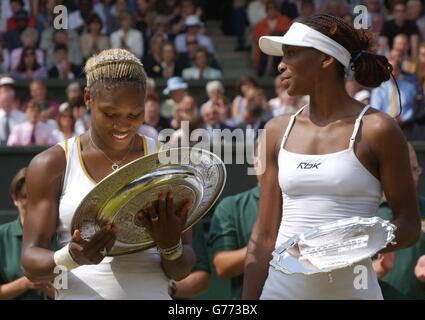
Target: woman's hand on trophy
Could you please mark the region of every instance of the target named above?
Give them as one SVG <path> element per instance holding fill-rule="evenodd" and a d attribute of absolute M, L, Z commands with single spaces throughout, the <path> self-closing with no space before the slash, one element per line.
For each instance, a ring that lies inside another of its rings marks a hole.
<path fill-rule="evenodd" d="M 192 202 L 188 199 L 182 204 L 180 208 L 175 208 L 172 191 L 167 193 L 166 197 L 163 193 L 158 195 L 158 200 L 153 203 L 149 202 L 146 207 L 141 210 L 137 215 L 142 224 L 148 231 L 150 235 L 159 248 L 163 249 L 175 246 L 180 240 L 181 235 L 185 227 L 189 210 L 193 206 Z"/>
<path fill-rule="evenodd" d="M 75 230 L 73 234 L 72 238 L 69 244 L 69 250 L 70 254 L 76 263 L 82 265 L 99 264 L 104 258 L 109 251 L 113 246 L 116 240 L 117 228 L 110 223 L 102 222 L 101 228 L 88 240 L 82 239 L 81 235 L 79 230 Z"/>

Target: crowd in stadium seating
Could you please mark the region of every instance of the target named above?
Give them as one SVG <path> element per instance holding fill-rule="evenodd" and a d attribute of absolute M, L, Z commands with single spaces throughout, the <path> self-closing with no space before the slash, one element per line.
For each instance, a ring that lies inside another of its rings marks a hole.
<path fill-rule="evenodd" d="M 295 111 L 307 98 L 290 98 L 276 79 L 276 96 L 268 100 L 254 78 L 242 77 L 237 85 L 237 97 L 227 97 L 220 79 L 234 77 L 230 70 L 222 70 L 212 39 L 209 35 L 202 2 L 191 0 L 130 0 L 102 1 L 98 0 L 52 1 L 11 0 L 1 2 L 0 29 L 0 72 L 16 80 L 31 80 L 30 100 L 22 101 L 15 96 L 12 80 L 6 77 L 0 84 L 0 145 L 52 144 L 65 137 L 83 132 L 87 127 L 90 115 L 85 111 L 81 88 L 75 82 L 66 93 L 74 96 L 68 104 L 47 99 L 43 79 L 57 79 L 83 82 L 85 61 L 95 53 L 107 48 L 127 48 L 142 60 L 152 86 L 157 78 L 170 81 L 164 92 L 153 91 L 148 100 L 152 112 L 146 113 L 146 123 L 140 132 L 156 137 L 161 129 L 170 127 L 178 130 L 181 120 L 189 120 L 199 126 L 211 129 L 245 127 L 262 128 L 267 120 L 274 116 Z M 368 26 L 376 36 L 377 52 L 387 56 L 394 68 L 394 73 L 401 91 L 403 112 L 396 118 L 410 140 L 425 140 L 424 90 L 425 86 L 425 17 L 421 0 L 381 0 L 347 1 L 325 0 L 234 0 L 223 9 L 223 32 L 236 35 L 237 45 L 236 51 L 252 50 L 252 65 L 259 77 L 276 77 L 279 59 L 261 54 L 257 45 L 260 35 L 284 34 L 294 19 L 318 12 L 324 12 L 339 16 L 353 24 L 355 5 L 364 4 L 368 10 Z M 399 111 L 396 87 L 393 81 L 386 82 L 376 89 L 361 88 L 348 76 L 347 89 L 354 97 L 396 117 Z M 186 80 L 214 81 L 206 86 L 209 101 L 198 101 L 191 95 Z M 68 29 L 54 29 L 55 18 L 54 7 L 61 4 L 68 8 Z M 65 129 L 73 123 L 75 128 Z M 18 124 L 22 124 L 21 128 L 15 129 Z"/>

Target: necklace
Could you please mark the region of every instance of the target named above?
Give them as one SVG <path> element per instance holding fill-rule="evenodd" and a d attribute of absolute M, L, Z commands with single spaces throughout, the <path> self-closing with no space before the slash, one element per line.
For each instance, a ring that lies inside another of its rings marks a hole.
<path fill-rule="evenodd" d="M 118 161 L 114 161 L 101 149 L 95 144 L 92 138 L 92 133 L 90 128 L 89 133 L 89 137 L 92 144 L 97 150 L 101 151 L 106 158 L 112 163 L 112 165 L 111 167 L 113 171 L 115 171 L 120 168 L 120 164 L 125 160 L 129 153 L 132 147 L 131 145 L 128 150 L 122 159 Z"/>

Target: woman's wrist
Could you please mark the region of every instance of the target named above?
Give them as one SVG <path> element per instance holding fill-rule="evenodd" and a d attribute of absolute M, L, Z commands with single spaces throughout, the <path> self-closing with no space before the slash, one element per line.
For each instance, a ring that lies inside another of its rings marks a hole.
<path fill-rule="evenodd" d="M 158 250 L 162 258 L 163 258 L 170 261 L 176 260 L 182 256 L 183 254 L 183 246 L 181 238 L 180 238 L 177 244 L 173 246 L 168 248 L 164 248 L 158 247 Z"/>

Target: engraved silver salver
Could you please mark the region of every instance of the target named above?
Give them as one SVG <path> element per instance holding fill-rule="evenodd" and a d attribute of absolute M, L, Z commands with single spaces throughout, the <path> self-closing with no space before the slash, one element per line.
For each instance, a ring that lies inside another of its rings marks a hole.
<path fill-rule="evenodd" d="M 132 253 L 154 247 L 155 243 L 146 230 L 136 218 L 137 213 L 146 206 L 147 202 L 157 200 L 159 192 L 166 195 L 169 191 L 173 192 L 174 209 L 180 208 L 186 199 L 190 199 L 194 206 L 189 210 L 185 231 L 201 219 L 210 209 L 218 199 L 224 187 L 226 179 L 226 168 L 221 159 L 207 150 L 187 147 L 167 149 L 132 161 L 106 177 L 95 186 L 80 203 L 73 217 L 71 224 L 71 235 L 76 229 L 80 230 L 83 239 L 90 239 L 96 231 L 100 229 L 101 221 L 107 221 L 113 223 L 118 229 L 117 238 L 112 249 L 108 252 L 108 256 L 112 256 Z"/>
<path fill-rule="evenodd" d="M 304 233 L 294 236 L 277 248 L 273 253 L 273 258 L 270 264 L 277 270 L 289 274 L 293 273 L 312 274 L 322 272 L 329 272 L 333 270 L 343 268 L 373 256 L 379 251 L 384 248 L 393 241 L 394 237 L 395 226 L 389 222 L 378 217 L 367 218 L 357 217 L 342 219 L 316 227 Z"/>

